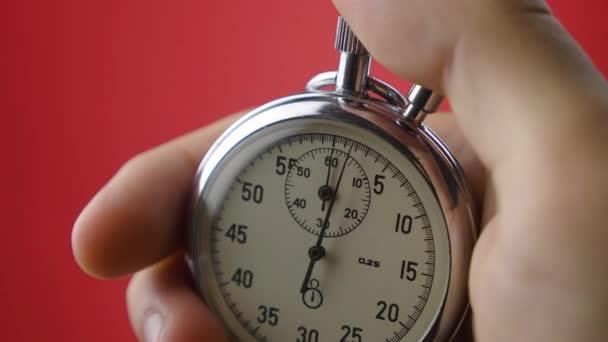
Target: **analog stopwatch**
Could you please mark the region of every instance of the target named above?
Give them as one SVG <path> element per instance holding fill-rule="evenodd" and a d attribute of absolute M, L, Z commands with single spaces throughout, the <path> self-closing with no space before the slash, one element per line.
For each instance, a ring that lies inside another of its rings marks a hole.
<path fill-rule="evenodd" d="M 475 232 L 470 194 L 459 166 L 447 148 L 423 122 L 425 115 L 435 110 L 442 98 L 430 90 L 415 84 L 405 98 L 389 85 L 369 76 L 370 56 L 340 17 L 336 45 L 341 54 L 338 72 L 321 73 L 309 82 L 306 92 L 277 100 L 256 109 L 231 126 L 215 143 L 203 160 L 196 175 L 189 234 L 189 256 L 198 289 L 206 303 L 217 315 L 234 341 L 360 342 L 365 341 L 432 341 L 449 340 L 458 328 L 467 310 L 466 281 Z"/>

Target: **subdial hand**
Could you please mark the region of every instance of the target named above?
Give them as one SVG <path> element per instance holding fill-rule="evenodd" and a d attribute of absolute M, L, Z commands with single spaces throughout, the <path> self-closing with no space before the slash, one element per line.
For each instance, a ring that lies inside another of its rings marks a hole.
<path fill-rule="evenodd" d="M 326 230 L 329 226 L 328 222 L 333 208 L 336 201 L 340 184 L 354 144 L 351 143 L 351 145 L 346 156 L 339 175 L 329 206 L 324 219 L 322 225 L 316 244 L 309 249 L 308 253 L 310 260 L 300 292 L 303 293 L 308 289 L 308 285 L 312 272 L 317 261 L 324 257 L 326 253 L 322 245 Z M 331 167 L 331 157 L 329 163 Z M 332 156 L 333 154 L 333 148 L 332 150 Z"/>
<path fill-rule="evenodd" d="M 319 191 L 319 197 L 321 198 L 322 202 L 322 206 L 321 210 L 325 212 L 325 207 L 327 200 L 331 199 L 333 192 L 330 186 L 329 185 L 331 170 L 332 166 L 333 156 L 335 149 L 333 148 L 332 147 L 329 159 L 327 163 L 327 173 L 325 185 L 320 188 Z M 336 136 L 333 137 L 333 142 L 332 146 L 335 145 Z"/>

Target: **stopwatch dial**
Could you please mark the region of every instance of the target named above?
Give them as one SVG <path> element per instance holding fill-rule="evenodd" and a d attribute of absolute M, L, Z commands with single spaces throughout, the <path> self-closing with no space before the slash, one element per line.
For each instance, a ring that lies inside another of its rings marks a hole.
<path fill-rule="evenodd" d="M 238 341 L 419 341 L 426 335 L 442 309 L 449 279 L 449 242 L 441 208 L 425 177 L 405 154 L 385 140 L 363 129 L 323 126 L 307 126 L 306 131 L 257 146 L 255 139 L 241 143 L 249 149 L 239 155 L 248 157 L 236 166 L 226 157 L 210 187 L 229 184 L 220 190 L 223 196 L 211 197 L 219 202 L 204 236 L 205 249 L 206 301 L 217 312 Z M 319 218 L 328 222 L 327 233 L 320 236 Z M 224 171 L 237 169 L 231 175 Z"/>
<path fill-rule="evenodd" d="M 309 232 L 318 236 L 324 224 L 328 226 L 324 233 L 325 237 L 335 237 L 347 234 L 359 226 L 364 219 L 369 209 L 371 196 L 369 180 L 363 168 L 357 160 L 338 147 L 332 142 L 333 147 L 320 148 L 308 151 L 298 158 L 286 161 L 289 167 L 285 183 L 285 198 L 288 209 L 295 221 L 303 228 Z M 340 172 L 344 165 L 344 170 L 342 184 L 339 192 L 336 192 L 337 184 Z M 331 221 L 324 219 L 335 196 L 335 199 Z"/>

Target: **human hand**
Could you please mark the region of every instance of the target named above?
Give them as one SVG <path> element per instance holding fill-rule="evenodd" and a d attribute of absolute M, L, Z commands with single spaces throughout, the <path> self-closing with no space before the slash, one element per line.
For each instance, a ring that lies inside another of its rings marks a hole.
<path fill-rule="evenodd" d="M 449 95 L 455 115 L 433 115 L 426 120 L 451 147 L 465 169 L 482 212 L 482 232 L 471 263 L 470 290 L 475 341 L 598 341 L 608 338 L 608 291 L 608 228 L 608 157 L 604 149 L 608 144 L 608 92 L 606 82 L 540 1 L 447 1 L 431 0 L 396 1 L 334 0 L 337 7 L 374 57 L 398 75 Z M 221 328 L 193 291 L 182 257 L 183 238 L 182 223 L 194 173 L 207 148 L 232 120 L 233 116 L 143 154 L 128 162 L 88 205 L 75 224 L 73 239 L 75 257 L 86 272 L 101 278 L 113 278 L 135 273 L 127 291 L 129 314 L 136 336 L 145 340 L 175 341 L 226 340 Z"/>

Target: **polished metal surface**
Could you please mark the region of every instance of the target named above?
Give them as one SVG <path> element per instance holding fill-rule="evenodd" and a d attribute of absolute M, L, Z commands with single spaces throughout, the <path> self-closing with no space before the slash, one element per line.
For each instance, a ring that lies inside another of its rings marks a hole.
<path fill-rule="evenodd" d="M 418 123 L 423 121 L 427 114 L 435 112 L 439 107 L 443 99 L 442 96 L 432 90 L 413 83 L 406 97 L 407 105 L 404 109 L 402 114 L 404 118 Z"/>
<path fill-rule="evenodd" d="M 347 23 L 341 15 L 338 19 L 337 27 L 336 31 L 335 48 L 338 52 L 348 53 L 351 54 L 364 56 L 369 54 L 367 50 L 352 31 Z"/>
<path fill-rule="evenodd" d="M 474 214 L 469 189 L 460 169 L 451 153 L 427 126 L 401 119 L 401 112 L 369 98 L 360 98 L 332 92 L 318 92 L 295 95 L 272 102 L 255 110 L 230 127 L 210 149 L 200 166 L 195 179 L 195 187 L 189 232 L 189 252 L 192 262 L 197 286 L 213 310 L 228 321 L 224 322 L 236 336 L 248 336 L 238 322 L 231 322 L 228 308 L 211 301 L 209 285 L 213 283 L 209 238 L 212 220 L 220 209 L 223 196 L 214 189 L 229 188 L 239 168 L 228 167 L 228 161 L 232 165 L 246 164 L 260 152 L 252 149 L 277 141 L 293 132 L 289 127 L 300 127 L 311 120 L 322 120 L 347 125 L 354 125 L 371 131 L 390 142 L 417 166 L 420 172 L 424 174 L 435 193 L 443 211 L 450 241 L 451 268 L 449 285 L 443 308 L 430 333 L 423 341 L 449 341 L 457 330 L 468 309 L 467 284 L 469 264 L 476 236 Z"/>
<path fill-rule="evenodd" d="M 212 310 L 219 315 L 230 332 L 234 341 L 249 341 L 248 332 L 232 316 L 225 304 L 214 301 L 211 294 L 214 281 L 210 253 L 210 232 L 213 219 L 221 209 L 223 194 L 232 184 L 240 168 L 261 152 L 264 146 L 274 143 L 313 122 L 322 122 L 332 125 L 354 126 L 371 132 L 390 143 L 415 165 L 419 172 L 426 178 L 440 205 L 447 225 L 450 247 L 450 280 L 443 307 L 423 341 L 449 341 L 458 329 L 468 310 L 467 284 L 470 260 L 476 238 L 475 210 L 463 172 L 450 151 L 430 129 L 421 123 L 426 115 L 437 110 L 443 97 L 431 90 L 414 84 L 405 98 L 393 87 L 379 80 L 369 77 L 370 55 L 343 19 L 339 18 L 336 39 L 336 49 L 341 53 L 339 71 L 322 73 L 311 79 L 306 86 L 307 92 L 276 100 L 256 109 L 236 122 L 215 142 L 199 166 L 195 179 L 189 225 L 189 263 L 194 274 L 196 286 Z M 375 94 L 385 101 L 371 97 L 369 93 Z M 334 89 L 324 89 L 335 85 Z"/>
<path fill-rule="evenodd" d="M 387 101 L 389 103 L 399 108 L 405 108 L 407 105 L 407 101 L 399 91 L 391 85 L 380 80 L 372 77 L 368 78 L 368 90 L 376 94 Z"/>
<path fill-rule="evenodd" d="M 331 72 L 326 72 L 318 74 L 308 81 L 305 88 L 306 92 L 314 92 L 323 90 L 323 88 L 330 86 L 335 86 L 337 73 L 336 71 L 329 71 Z"/>
<path fill-rule="evenodd" d="M 354 34 L 343 18 L 339 16 L 337 27 L 336 39 L 335 44 L 336 50 L 340 52 L 340 58 L 339 65 L 336 77 L 336 91 L 347 94 L 359 96 L 364 96 L 367 89 L 367 83 L 369 76 L 371 57 L 363 45 Z"/>
<path fill-rule="evenodd" d="M 375 94 L 386 101 L 388 104 L 404 110 L 407 104 L 406 100 L 403 96 L 397 89 L 386 83 L 370 76 L 367 81 L 367 91 Z M 309 92 L 315 92 L 322 91 L 323 88 L 336 85 L 337 72 L 333 71 L 334 72 L 325 72 L 317 75 L 308 82 L 305 89 Z"/>
<path fill-rule="evenodd" d="M 367 89 L 367 83 L 369 76 L 369 70 L 371 59 L 369 56 L 363 56 L 346 53 L 341 53 L 338 71 L 336 79 L 336 89 L 338 92 L 355 95 L 364 96 Z"/>

